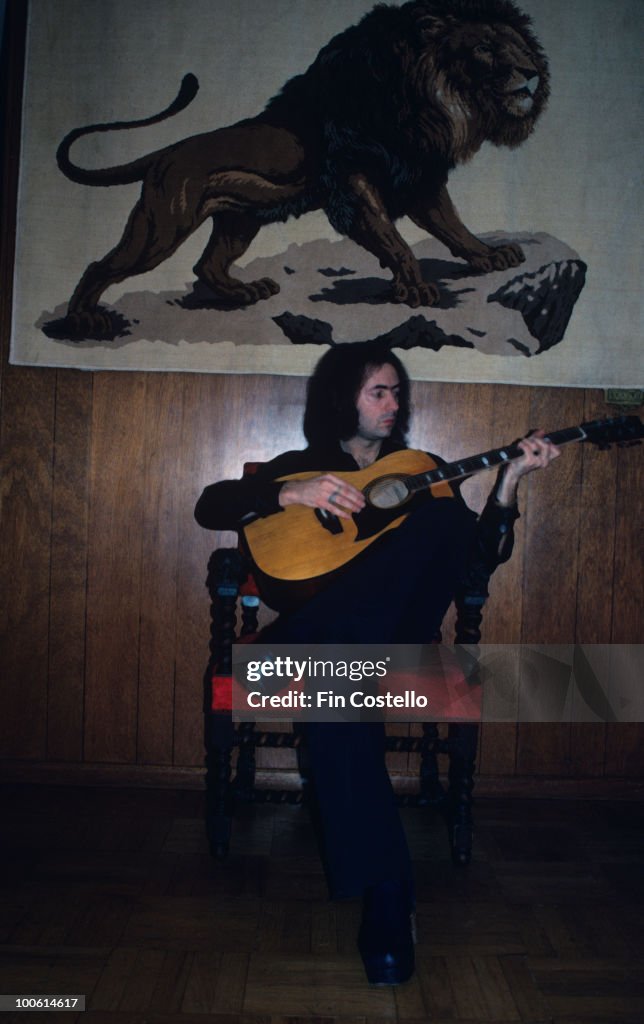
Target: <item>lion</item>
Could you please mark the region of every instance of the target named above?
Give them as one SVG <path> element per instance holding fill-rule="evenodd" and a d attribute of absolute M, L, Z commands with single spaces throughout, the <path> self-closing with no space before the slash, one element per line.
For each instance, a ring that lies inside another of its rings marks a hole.
<path fill-rule="evenodd" d="M 106 287 L 153 269 L 166 259 L 209 217 L 212 221 L 212 234 L 193 271 L 212 297 L 203 303 L 233 310 L 272 297 L 280 288 L 270 277 L 245 283 L 232 275 L 231 267 L 245 252 L 263 225 L 322 209 L 334 229 L 373 254 L 392 275 L 391 301 L 415 308 L 432 306 L 440 300 L 437 284 L 424 279 L 418 262 L 395 225 L 404 215 L 446 245 L 450 252 L 481 273 L 517 266 L 525 259 L 519 245 L 512 242 L 493 247 L 476 238 L 462 223 L 447 190 L 448 172 L 474 155 L 485 141 L 514 148 L 530 136 L 550 94 L 547 59 L 532 31 L 530 19 L 509 0 L 411 0 L 401 6 L 379 4 L 354 25 L 332 38 L 304 73 L 291 78 L 258 116 L 183 140 L 124 165 L 88 171 L 71 163 L 69 152 L 76 139 L 95 132 L 146 126 L 176 114 L 191 102 L 199 87 L 194 75 L 186 75 L 177 99 L 163 112 L 145 120 L 93 125 L 71 131 L 57 149 L 58 166 L 67 177 L 80 184 L 109 186 L 142 181 L 142 191 L 118 244 L 102 259 L 87 266 L 69 302 L 66 316 L 44 326 L 49 337 L 111 340 L 129 326 L 121 315 L 98 305 Z"/>

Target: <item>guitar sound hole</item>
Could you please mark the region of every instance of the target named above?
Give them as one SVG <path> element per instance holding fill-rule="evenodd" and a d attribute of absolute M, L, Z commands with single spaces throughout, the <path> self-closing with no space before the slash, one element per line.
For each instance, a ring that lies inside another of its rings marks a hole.
<path fill-rule="evenodd" d="M 368 502 L 376 508 L 385 509 L 395 508 L 402 504 L 406 501 L 410 494 L 409 488 L 403 479 L 394 477 L 374 481 L 368 492 Z"/>

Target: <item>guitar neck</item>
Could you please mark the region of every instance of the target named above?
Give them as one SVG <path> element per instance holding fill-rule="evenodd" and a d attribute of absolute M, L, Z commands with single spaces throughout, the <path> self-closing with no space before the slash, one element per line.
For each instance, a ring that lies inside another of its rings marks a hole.
<path fill-rule="evenodd" d="M 408 477 L 406 481 L 411 491 L 418 491 L 433 484 L 461 479 L 479 472 L 492 469 L 521 457 L 523 453 L 517 442 L 452 462 L 423 473 Z M 544 436 L 555 445 L 559 446 L 586 439 L 586 434 L 580 425 L 552 432 Z"/>

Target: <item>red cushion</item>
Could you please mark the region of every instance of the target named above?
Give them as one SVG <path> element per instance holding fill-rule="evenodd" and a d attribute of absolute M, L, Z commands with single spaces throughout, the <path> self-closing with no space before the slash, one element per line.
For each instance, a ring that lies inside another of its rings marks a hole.
<path fill-rule="evenodd" d="M 214 674 L 212 678 L 211 707 L 212 711 L 232 711 L 232 687 L 233 681 L 231 675 L 226 675 Z"/>

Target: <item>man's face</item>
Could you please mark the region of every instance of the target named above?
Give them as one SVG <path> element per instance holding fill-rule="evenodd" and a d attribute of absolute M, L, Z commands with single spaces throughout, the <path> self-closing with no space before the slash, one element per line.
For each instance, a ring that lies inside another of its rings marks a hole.
<path fill-rule="evenodd" d="M 359 419 L 356 435 L 366 440 L 381 440 L 390 436 L 395 424 L 399 406 L 400 381 L 396 370 L 389 363 L 382 366 L 367 368 L 363 383 L 358 393 L 356 403 Z"/>

